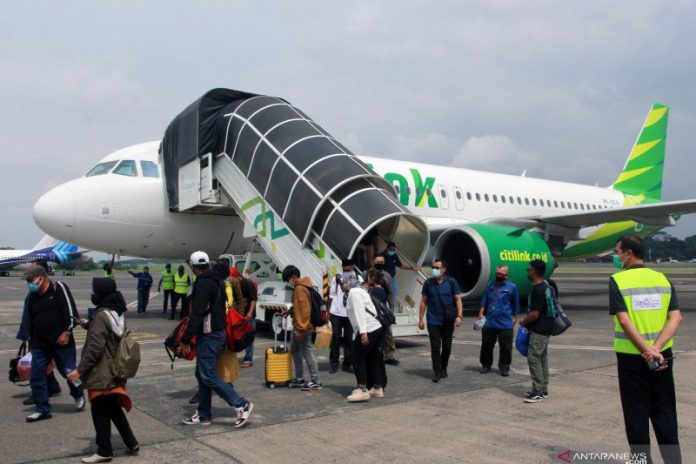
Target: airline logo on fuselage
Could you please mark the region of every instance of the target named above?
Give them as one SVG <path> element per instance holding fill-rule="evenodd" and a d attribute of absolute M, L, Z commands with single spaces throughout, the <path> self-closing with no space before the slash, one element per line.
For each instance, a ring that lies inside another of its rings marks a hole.
<path fill-rule="evenodd" d="M 438 208 L 438 203 L 433 192 L 435 181 L 435 177 L 423 177 L 419 170 L 411 167 L 409 170 L 412 182 L 405 176 L 399 173 L 393 172 L 386 172 L 383 176 L 383 178 L 398 188 L 398 195 L 399 201 L 402 205 L 407 206 Z M 367 165 L 374 170 L 372 163 Z"/>
<path fill-rule="evenodd" d="M 248 201 L 241 206 L 242 211 L 245 211 L 257 205 L 260 205 L 261 210 L 254 220 L 254 229 L 257 230 L 261 237 L 266 237 L 267 233 L 269 233 L 272 240 L 278 239 L 288 234 L 289 232 L 287 228 L 276 229 L 275 220 L 275 214 L 271 211 L 267 211 L 265 202 L 261 196 L 257 196 Z"/>
<path fill-rule="evenodd" d="M 548 262 L 548 253 L 545 252 L 541 253 L 531 253 L 527 251 L 524 251 L 512 249 L 502 250 L 499 255 L 501 261 L 514 262 L 528 262 L 537 259 L 539 259 L 545 262 Z"/>

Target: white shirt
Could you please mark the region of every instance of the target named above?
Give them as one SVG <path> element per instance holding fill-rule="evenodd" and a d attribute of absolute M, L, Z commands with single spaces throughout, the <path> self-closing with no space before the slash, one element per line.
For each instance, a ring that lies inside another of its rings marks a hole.
<path fill-rule="evenodd" d="M 346 308 L 344 304 L 343 299 L 344 294 L 341 286 L 337 284 L 337 280 L 334 276 L 330 289 L 329 298 L 332 300 L 330 309 L 330 313 L 337 316 L 343 317 L 347 317 Z M 362 277 L 358 275 L 357 277 L 358 281 L 362 283 Z"/>
<path fill-rule="evenodd" d="M 362 287 L 355 287 L 349 291 L 346 310 L 353 329 L 356 334 L 371 333 L 381 328 L 380 322 L 372 315 L 377 313 L 374 305 L 368 292 Z M 367 308 L 372 314 L 369 314 L 366 310 Z"/>

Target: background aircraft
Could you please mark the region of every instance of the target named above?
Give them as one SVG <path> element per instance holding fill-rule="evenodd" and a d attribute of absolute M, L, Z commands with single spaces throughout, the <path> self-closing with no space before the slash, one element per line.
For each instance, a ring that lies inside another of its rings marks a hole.
<path fill-rule="evenodd" d="M 28 263 L 40 259 L 44 259 L 50 263 L 62 264 L 79 258 L 84 252 L 79 251 L 76 245 L 57 240 L 49 235 L 45 235 L 31 250 L 0 250 L 0 275 L 7 276 L 9 270 L 21 264 Z"/>
<path fill-rule="evenodd" d="M 358 158 L 392 186 L 395 202 L 423 220 L 428 229 L 431 244 L 421 258 L 443 257 L 450 265 L 450 273 L 461 283 L 465 299 L 480 296 L 497 263 L 510 265 L 510 279 L 527 288 L 526 269 L 529 259 L 538 258 L 547 261 L 551 270 L 554 259 L 572 259 L 609 251 L 618 237 L 627 232 L 646 234 L 674 224 L 678 215 L 696 211 L 696 200 L 661 202 L 668 110 L 666 106 L 656 104 L 651 109 L 622 171 L 612 185 L 606 188 L 418 163 L 366 157 Z M 34 221 L 45 232 L 88 248 L 111 253 L 148 257 L 186 258 L 193 249 L 203 249 L 215 254 L 244 252 L 250 244 L 249 226 L 261 234 L 282 237 L 287 218 L 278 214 L 271 203 L 261 200 L 261 212 L 254 222 L 245 226 L 240 212 L 244 207 L 229 201 L 224 190 L 217 193 L 223 200 L 192 209 L 196 213 L 175 211 L 166 188 L 159 142 L 151 142 L 122 149 L 104 158 L 83 176 L 55 188 L 41 197 L 34 206 Z M 179 186 L 198 190 L 199 185 Z M 320 236 L 326 231 L 313 231 Z M 277 126 L 269 126 L 269 134 Z"/>

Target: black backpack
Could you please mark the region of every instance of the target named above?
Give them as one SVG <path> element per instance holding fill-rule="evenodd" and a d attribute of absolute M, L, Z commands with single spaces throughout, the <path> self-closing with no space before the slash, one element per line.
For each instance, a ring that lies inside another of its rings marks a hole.
<path fill-rule="evenodd" d="M 310 322 L 315 328 L 317 328 L 325 324 L 328 319 L 327 309 L 324 301 L 316 286 L 309 287 L 311 286 L 301 285 L 309 290 L 311 303 Z"/>
<path fill-rule="evenodd" d="M 384 329 L 386 329 L 392 325 L 396 324 L 396 319 L 394 313 L 389 309 L 388 305 L 377 298 L 371 292 L 367 292 L 370 296 L 372 302 L 376 309 L 376 314 L 374 314 L 366 307 L 366 312 L 367 312 L 378 320 Z"/>

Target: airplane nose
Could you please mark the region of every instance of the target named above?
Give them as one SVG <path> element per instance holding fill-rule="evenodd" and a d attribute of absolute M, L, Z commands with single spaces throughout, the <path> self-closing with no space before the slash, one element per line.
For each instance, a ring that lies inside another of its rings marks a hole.
<path fill-rule="evenodd" d="M 53 189 L 46 193 L 38 199 L 33 208 L 33 214 L 34 220 L 38 227 L 51 236 L 58 239 L 66 241 L 72 241 L 75 224 L 76 198 L 74 193 L 67 185 L 63 184 Z"/>

